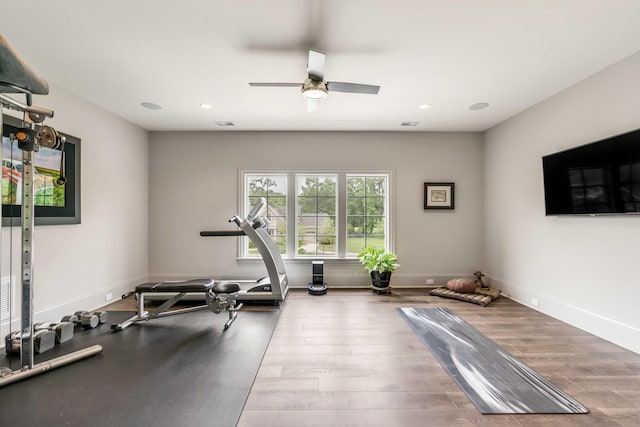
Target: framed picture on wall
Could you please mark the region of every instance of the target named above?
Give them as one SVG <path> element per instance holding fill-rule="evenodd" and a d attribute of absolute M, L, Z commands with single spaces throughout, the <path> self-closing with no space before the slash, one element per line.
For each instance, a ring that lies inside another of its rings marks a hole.
<path fill-rule="evenodd" d="M 454 209 L 454 191 L 455 183 L 424 183 L 424 209 Z"/>
<path fill-rule="evenodd" d="M 63 158 L 61 151 L 43 147 L 38 151 L 34 153 L 34 182 L 33 187 L 34 201 L 35 225 L 81 224 L 80 205 L 80 139 L 62 132 L 66 139 Z M 18 148 L 16 143 L 10 140 L 9 135 L 14 134 L 22 127 L 22 121 L 11 116 L 4 116 L 4 121 L 2 133 L 2 226 L 19 226 L 21 222 L 22 194 L 22 152 Z M 57 181 L 60 176 L 60 167 L 63 162 L 66 181 L 63 185 Z"/>

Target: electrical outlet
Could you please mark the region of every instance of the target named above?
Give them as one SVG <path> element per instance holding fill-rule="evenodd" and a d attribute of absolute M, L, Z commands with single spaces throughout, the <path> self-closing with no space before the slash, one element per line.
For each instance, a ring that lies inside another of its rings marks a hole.
<path fill-rule="evenodd" d="M 434 279 L 426 279 L 426 285 L 434 285 Z"/>
<path fill-rule="evenodd" d="M 109 293 L 105 295 L 105 302 L 108 302 L 112 300 L 112 293 Z"/>
<path fill-rule="evenodd" d="M 539 307 L 539 300 L 536 298 L 531 298 L 531 305 L 535 307 Z"/>

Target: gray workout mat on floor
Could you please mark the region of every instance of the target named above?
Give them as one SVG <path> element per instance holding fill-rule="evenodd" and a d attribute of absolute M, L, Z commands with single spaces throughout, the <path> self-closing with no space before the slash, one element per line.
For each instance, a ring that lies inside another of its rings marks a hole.
<path fill-rule="evenodd" d="M 587 413 L 588 409 L 556 387 L 535 371 L 516 358 L 447 308 L 397 308 L 400 314 L 451 377 L 465 393 L 479 411 L 484 414 L 549 413 Z"/>
<path fill-rule="evenodd" d="M 280 310 L 267 311 L 242 311 L 231 328 L 223 332 L 226 315 L 202 311 L 157 319 L 132 326 L 123 332 L 111 333 L 109 323 L 117 323 L 131 316 L 133 312 L 109 312 L 109 322 L 94 330 L 81 331 L 77 329 L 74 339 L 59 345 L 49 352 L 36 356 L 35 364 L 98 343 L 105 349 L 100 354 L 16 383 L 0 388 L 0 426 L 172 426 L 236 426 L 278 319 Z M 9 366 L 3 353 L 0 357 L 0 366 Z M 12 359 L 12 369 L 16 369 L 19 364 L 17 359 Z"/>

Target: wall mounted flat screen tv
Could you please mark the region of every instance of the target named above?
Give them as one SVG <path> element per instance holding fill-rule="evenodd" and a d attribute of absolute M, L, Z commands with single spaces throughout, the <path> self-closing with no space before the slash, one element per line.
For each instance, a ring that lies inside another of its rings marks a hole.
<path fill-rule="evenodd" d="M 596 215 L 619 214 L 640 214 L 640 129 L 619 135 L 564 151 L 544 156 L 543 163 L 545 206 L 547 215 Z"/>

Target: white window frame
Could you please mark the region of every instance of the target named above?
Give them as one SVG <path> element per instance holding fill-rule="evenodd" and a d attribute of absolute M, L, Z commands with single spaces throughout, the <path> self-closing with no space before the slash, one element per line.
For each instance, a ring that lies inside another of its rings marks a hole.
<path fill-rule="evenodd" d="M 347 176 L 385 176 L 386 180 L 385 203 L 385 248 L 391 252 L 395 252 L 395 223 L 394 200 L 395 196 L 394 185 L 394 175 L 392 170 L 339 170 L 331 169 L 327 170 L 299 169 L 292 170 L 246 169 L 240 169 L 238 176 L 240 193 L 238 203 L 238 210 L 241 216 L 246 216 L 249 209 L 248 202 L 248 182 L 246 178 L 249 175 L 287 175 L 287 254 L 282 258 L 288 261 L 293 260 L 326 259 L 343 260 L 354 260 L 355 256 L 347 257 L 346 226 L 346 186 Z M 297 255 L 297 191 L 296 184 L 298 175 L 316 176 L 325 175 L 337 175 L 336 241 L 336 255 L 327 256 L 317 255 Z M 242 259 L 255 259 L 260 257 L 248 255 L 247 251 L 248 245 L 246 237 L 239 239 L 238 256 Z"/>
<path fill-rule="evenodd" d="M 340 228 L 338 227 L 339 207 L 338 201 L 340 192 L 339 187 L 339 175 L 336 173 L 297 173 L 293 174 L 296 189 L 293 195 L 295 198 L 295 211 L 296 213 L 300 211 L 300 206 L 298 194 L 298 188 L 299 180 L 303 177 L 328 178 L 335 178 L 336 184 L 335 206 L 336 222 L 335 226 L 336 238 L 336 255 L 299 254 L 297 242 L 299 237 L 300 227 L 297 214 L 294 220 L 295 224 L 295 235 L 291 240 L 287 234 L 287 238 L 289 243 L 293 242 L 295 251 L 292 253 L 295 258 L 321 258 L 326 259 L 338 257 L 338 249 L 340 238 Z"/>
<path fill-rule="evenodd" d="M 346 230 L 346 216 L 347 218 L 346 207 L 347 204 L 346 199 L 347 192 L 346 187 L 346 181 L 348 177 L 375 177 L 384 176 L 386 177 L 385 198 L 384 209 L 385 215 L 385 230 L 384 247 L 389 251 L 394 252 L 391 236 L 391 221 L 392 219 L 390 198 L 391 198 L 390 184 L 391 176 L 390 172 L 372 172 L 370 171 L 365 173 L 347 172 L 344 177 L 344 184 L 343 182 L 344 189 L 343 193 L 344 197 L 343 204 L 345 207 L 343 214 L 344 224 L 343 222 L 344 238 L 345 242 L 344 247 L 344 253 L 346 258 L 346 240 L 347 235 Z"/>

